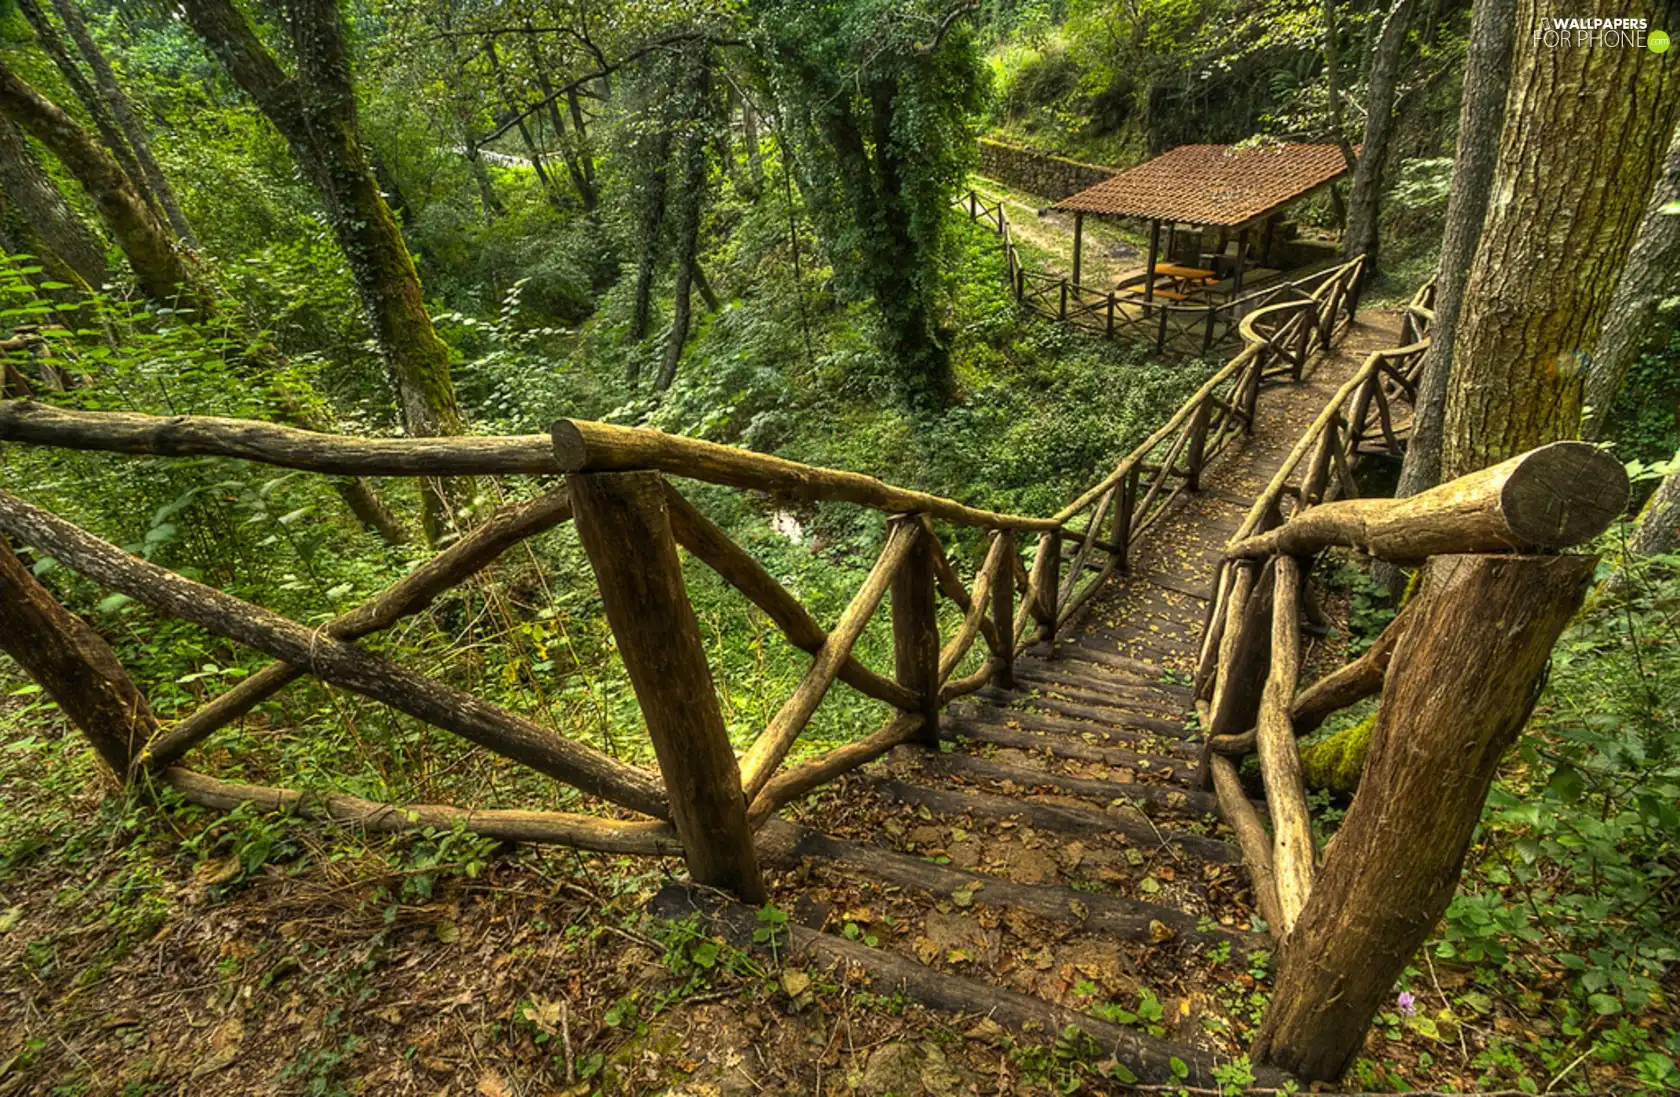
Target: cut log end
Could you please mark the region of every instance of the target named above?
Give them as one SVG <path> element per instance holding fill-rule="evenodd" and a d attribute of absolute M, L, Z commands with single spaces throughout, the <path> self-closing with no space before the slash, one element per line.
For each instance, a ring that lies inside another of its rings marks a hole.
<path fill-rule="evenodd" d="M 1624 466 L 1610 453 L 1586 442 L 1562 441 L 1533 450 L 1518 464 L 1502 487 L 1499 507 L 1511 529 L 1525 544 L 1542 549 L 1560 549 L 1588 541 L 1602 532 L 1626 510 L 1630 489 Z"/>
<path fill-rule="evenodd" d="M 561 470 L 567 472 L 583 471 L 587 466 L 587 446 L 582 433 L 574 421 L 566 419 L 558 419 L 551 425 L 551 435 L 555 457 Z"/>

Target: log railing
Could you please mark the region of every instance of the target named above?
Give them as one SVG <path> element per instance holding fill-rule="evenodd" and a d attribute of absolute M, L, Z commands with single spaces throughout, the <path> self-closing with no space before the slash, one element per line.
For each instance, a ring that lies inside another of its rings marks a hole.
<path fill-rule="evenodd" d="M 501 510 L 370 602 L 312 628 L 135 557 L 20 498 L 0 491 L 0 532 L 155 610 L 272 656 L 276 661 L 178 720 L 156 721 L 106 647 L 98 658 L 115 718 L 87 719 L 82 729 L 125 782 L 166 782 L 190 800 L 219 807 L 244 801 L 387 829 L 458 822 L 484 834 L 622 853 L 684 856 L 694 878 L 754 900 L 764 896 L 752 834 L 782 806 L 903 743 L 937 744 L 940 712 L 949 701 L 989 685 L 1011 686 L 1015 658 L 1027 645 L 1055 638 L 1113 575 L 1125 572 L 1133 545 L 1262 414 L 1267 380 L 1294 378 L 1351 323 L 1359 260 L 1334 269 L 1310 292 L 1296 292 L 1244 315 L 1237 329 L 1245 346 L 1103 479 L 1051 517 L 1001 513 L 876 480 L 662 432 L 571 419 L 557 421 L 548 437 L 357 440 L 242 420 L 79 411 L 26 401 L 0 401 L 0 441 L 135 455 L 212 455 L 342 476 L 538 475 L 553 481 L 542 495 Z M 359 642 L 412 616 L 526 539 L 570 521 L 576 526 L 652 744 L 657 770 L 629 764 L 371 651 Z M 373 699 L 599 799 L 617 815 L 374 803 L 353 797 L 229 783 L 182 767 L 190 752 L 304 675 Z M 682 480 L 702 481 L 793 500 L 853 503 L 881 511 L 886 525 L 881 554 L 831 629 L 683 495 Z M 728 739 L 677 549 L 684 549 L 757 606 L 810 662 L 796 687 L 739 756 Z M 7 637 L 6 648 L 65 702 L 85 675 L 46 631 L 75 629 L 74 620 L 19 566 L 16 584 L 42 609 L 36 637 Z M 815 714 L 837 682 L 893 707 L 895 713 L 871 735 L 788 765 Z M 887 601 L 895 645 L 892 667 L 868 667 L 857 655 L 858 640 Z M 968 564 L 950 554 L 941 527 L 978 529 L 983 550 Z M 939 634 L 941 598 L 961 616 L 950 635 Z"/>
<path fill-rule="evenodd" d="M 1428 286 L 1408 305 L 1400 347 L 1373 352 L 1308 427 L 1228 544 L 1215 579 L 1196 677 L 1195 704 L 1205 732 L 1202 777 L 1238 838 L 1259 907 L 1285 960 L 1252 1056 L 1311 1080 L 1338 1078 L 1362 1043 L 1371 1018 L 1449 900 L 1495 765 L 1526 719 L 1551 646 L 1583 595 L 1595 558 L 1556 554 L 1598 535 L 1626 507 L 1627 479 L 1615 458 L 1583 442 L 1557 442 L 1406 499 L 1359 498 L 1351 471 L 1362 454 L 1400 454 L 1408 424 L 1397 414 L 1411 399 L 1431 317 Z M 1414 596 L 1362 656 L 1302 687 L 1303 623 L 1318 614 L 1308 583 L 1317 554 L 1336 545 L 1421 571 Z M 1363 777 L 1331 850 L 1317 849 L 1296 742 L 1337 711 L 1371 697 L 1380 698 Z M 1256 755 L 1269 830 L 1239 776 L 1238 764 Z"/>
<path fill-rule="evenodd" d="M 1225 300 L 1200 303 L 1155 299 L 1145 300 L 1107 288 L 1081 284 L 1062 274 L 1032 269 L 1024 259 L 1002 201 L 989 202 L 971 189 L 956 204 L 972 221 L 990 228 L 1000 239 L 1008 283 L 1018 303 L 1044 317 L 1069 323 L 1109 340 L 1119 339 L 1152 347 L 1157 354 L 1181 357 L 1207 357 L 1245 344 L 1240 322 L 1252 313 L 1277 303 L 1317 296 L 1333 281 L 1336 295 L 1356 295 L 1359 283 L 1345 279 L 1346 264 L 1319 269 L 1288 282 L 1269 285 Z M 1321 330 L 1317 340 L 1322 346 L 1330 332 Z M 1321 315 L 1334 316 L 1337 310 L 1333 307 Z"/>

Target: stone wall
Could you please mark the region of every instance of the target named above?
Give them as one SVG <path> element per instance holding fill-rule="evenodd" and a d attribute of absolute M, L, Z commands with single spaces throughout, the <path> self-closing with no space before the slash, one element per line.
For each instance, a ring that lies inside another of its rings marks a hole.
<path fill-rule="evenodd" d="M 1117 173 L 1120 169 L 1107 166 L 1085 163 L 987 139 L 980 139 L 979 144 L 979 170 L 981 175 L 1022 191 L 1056 201 L 1103 181 Z"/>

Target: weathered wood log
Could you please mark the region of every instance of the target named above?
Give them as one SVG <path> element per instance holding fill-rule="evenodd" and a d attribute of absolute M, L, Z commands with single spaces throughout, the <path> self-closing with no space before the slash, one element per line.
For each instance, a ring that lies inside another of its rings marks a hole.
<path fill-rule="evenodd" d="M 1013 623 L 1014 569 L 1019 566 L 1015 531 L 1001 529 L 994 534 L 1001 557 L 1000 568 L 992 587 L 992 626 L 998 638 L 994 643 L 995 659 L 993 684 L 1002 689 L 1012 689 L 1014 685 L 1014 653 L 1015 649 Z"/>
<path fill-rule="evenodd" d="M 920 537 L 920 526 L 895 522 L 880 557 L 828 636 L 805 676 L 743 757 L 740 764 L 742 787 L 749 802 L 766 786 L 822 700 L 888 590 L 906 566 Z M 922 696 L 910 683 L 898 682 L 919 712 L 923 703 Z"/>
<path fill-rule="evenodd" d="M 584 420 L 560 419 L 552 427 L 553 451 L 565 472 L 654 469 L 697 480 L 769 492 L 780 497 L 807 501 L 830 500 L 851 502 L 897 514 L 924 513 L 959 524 L 982 527 L 1045 530 L 1059 526 L 1057 519 L 995 513 L 918 491 L 901 488 L 863 474 L 811 466 L 747 450 L 643 428 L 631 428 Z"/>
<path fill-rule="evenodd" d="M 1311 822 L 1289 710 L 1298 680 L 1300 655 L 1299 606 L 1300 565 L 1293 557 L 1279 556 L 1274 563 L 1269 669 L 1258 713 L 1257 746 L 1274 836 L 1272 862 L 1279 906 L 1278 938 L 1286 938 L 1312 890 L 1316 856 Z"/>
<path fill-rule="evenodd" d="M 399 620 L 424 610 L 436 597 L 486 567 L 512 546 L 569 520 L 571 513 L 570 495 L 563 485 L 529 502 L 504 507 L 439 554 L 367 602 L 325 624 L 324 631 L 335 639 L 354 640 L 384 629 Z M 214 731 L 238 719 L 307 672 L 290 664 L 274 663 L 252 675 L 181 720 L 165 728 L 134 758 L 134 765 L 158 768 L 170 765 Z"/>
<path fill-rule="evenodd" d="M 432 828 L 448 830 L 459 824 L 472 833 L 502 841 L 562 845 L 590 851 L 651 856 L 680 856 L 683 848 L 672 825 L 663 822 L 625 821 L 571 813 L 510 809 L 474 809 L 432 804 L 388 804 L 339 793 L 320 793 L 226 781 L 172 766 L 161 773 L 161 779 L 193 803 L 223 811 L 249 805 L 262 812 L 290 811 L 306 818 L 327 820 L 373 832 L 397 832 Z"/>
<path fill-rule="evenodd" d="M 1412 563 L 1437 554 L 1556 550 L 1591 540 L 1625 510 L 1629 489 L 1625 472 L 1616 457 L 1585 442 L 1555 442 L 1403 499 L 1349 499 L 1309 509 L 1273 531 L 1239 541 L 1226 550 L 1230 556 L 1255 557 L 1278 553 L 1307 555 L 1333 545 L 1344 545 L 1395 563 Z"/>
<path fill-rule="evenodd" d="M 697 882 L 724 889 L 755 905 L 767 899 L 746 817 L 746 802 L 736 761 L 720 711 L 697 619 L 687 596 L 661 476 L 650 472 L 568 474 L 579 536 L 596 577 L 605 611 L 652 740 L 689 871 Z"/>
<path fill-rule="evenodd" d="M 379 701 L 427 723 L 452 732 L 543 773 L 625 807 L 664 819 L 667 813 L 664 790 L 655 775 L 612 758 L 474 696 L 415 673 L 384 657 L 172 572 L 134 556 L 9 493 L 0 490 L 0 529 L 48 554 L 87 577 L 156 610 L 174 616 L 298 666 L 326 682 Z"/>
<path fill-rule="evenodd" d="M 820 653 L 829 637 L 802 604 L 728 535 L 667 483 L 667 500 L 673 532 L 679 544 L 699 558 L 770 617 L 791 644 L 813 655 Z M 849 655 L 839 669 L 839 679 L 867 695 L 902 709 L 914 708 L 916 697 L 894 681 L 868 668 Z"/>
<path fill-rule="evenodd" d="M 961 679 L 953 679 L 943 684 L 938 690 L 938 705 L 943 706 L 956 699 L 985 688 L 992 683 L 998 661 L 998 657 L 993 657 L 975 672 Z"/>
<path fill-rule="evenodd" d="M 991 596 L 996 577 L 1007 567 L 1008 561 L 1002 557 L 1003 548 L 1000 538 L 994 535 L 991 547 L 976 577 L 962 625 L 940 652 L 938 663 L 938 680 L 943 683 L 966 655 L 984 624 L 989 623 L 988 614 L 994 610 Z"/>
<path fill-rule="evenodd" d="M 126 780 L 131 757 L 156 730 L 156 722 L 145 696 L 132 682 L 108 643 L 82 619 L 63 607 L 19 559 L 5 538 L 0 535 L 0 650 L 4 650 L 41 686 L 80 731 L 119 780 Z"/>
<path fill-rule="evenodd" d="M 775 775 L 753 799 L 748 816 L 749 825 L 756 831 L 783 806 L 890 751 L 893 747 L 919 739 L 923 718 L 918 712 L 901 715 L 863 739 L 846 744 Z"/>
<path fill-rule="evenodd" d="M 925 745 L 937 750 L 940 701 L 940 650 L 936 593 L 936 568 L 937 544 L 932 535 L 914 518 L 894 519 L 891 525 L 914 530 L 915 536 L 906 559 L 892 576 L 892 617 L 896 674 L 898 682 L 917 695 L 919 703 L 915 711 L 923 717 L 918 736 Z"/>
<path fill-rule="evenodd" d="M 1272 857 L 1272 843 L 1253 804 L 1247 797 L 1234 766 L 1226 757 L 1214 756 L 1209 762 L 1212 782 L 1217 798 L 1221 816 L 1237 837 L 1249 875 L 1256 905 L 1272 930 L 1274 940 L 1282 940 L 1282 918 L 1277 893 Z"/>
<path fill-rule="evenodd" d="M 199 416 L 158 417 L 134 413 L 73 411 L 28 401 L 0 401 L 0 439 L 72 449 L 163 456 L 218 456 L 243 459 L 281 467 L 345 476 L 457 476 L 560 472 L 547 437 L 539 435 L 496 437 L 371 438 L 328 434 L 252 420 Z"/>
<path fill-rule="evenodd" d="M 1052 531 L 1041 535 L 1032 573 L 1031 588 L 1036 594 L 1029 601 L 1032 614 L 1040 625 L 1036 641 L 1047 645 L 1053 655 L 1059 607 L 1060 558 L 1060 532 Z"/>
<path fill-rule="evenodd" d="M 938 589 L 966 615 L 970 612 L 977 597 L 966 588 L 939 541 L 933 521 L 924 514 L 921 518 L 921 525 L 934 546 L 934 567 Z M 982 633 L 994 651 L 1000 647 L 1002 638 L 989 618 L 982 616 L 980 624 Z M 1000 531 L 993 531 L 994 536 Z"/>
<path fill-rule="evenodd" d="M 1305 736 L 1318 728 L 1328 716 L 1380 691 L 1395 647 L 1408 626 L 1409 613 L 1403 610 L 1389 625 L 1366 652 L 1354 661 L 1339 668 L 1297 693 L 1290 706 L 1290 717 L 1296 737 Z M 1243 733 L 1210 737 L 1209 746 L 1214 752 L 1228 756 L 1239 757 L 1253 752 L 1256 740 L 1255 729 Z"/>
<path fill-rule="evenodd" d="M 1287 943 L 1267 1014 L 1250 1052 L 1255 1061 L 1281 1066 L 1310 1081 L 1338 1079 L 1362 1048 L 1371 1018 L 1392 994 L 1394 983 L 1429 934 L 1453 894 L 1497 764 L 1528 719 L 1553 645 L 1583 599 L 1597 560 L 1589 556 L 1459 556 L 1437 556 L 1428 561 L 1410 611 L 1414 616 L 1393 654 L 1360 789 L 1329 850 L 1311 897 Z"/>
<path fill-rule="evenodd" d="M 1212 735 L 1223 735 L 1254 726 L 1269 665 L 1268 657 L 1275 575 L 1274 569 L 1266 568 L 1257 578 L 1252 566 L 1239 569 L 1227 606 L 1226 621 L 1221 639 L 1208 731 Z"/>

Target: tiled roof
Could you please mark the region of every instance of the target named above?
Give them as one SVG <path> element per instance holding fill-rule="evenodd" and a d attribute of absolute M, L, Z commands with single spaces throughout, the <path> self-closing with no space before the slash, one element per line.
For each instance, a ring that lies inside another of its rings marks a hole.
<path fill-rule="evenodd" d="M 1240 147 L 1222 145 L 1184 145 L 1057 202 L 1053 209 L 1143 218 L 1212 226 L 1237 227 L 1304 195 L 1348 170 L 1340 147 L 1332 144 Z"/>

